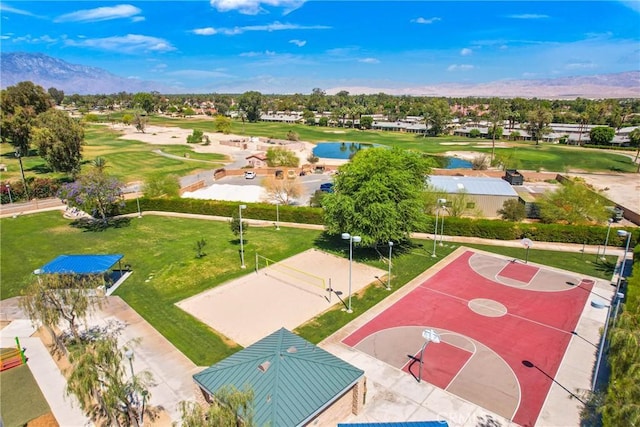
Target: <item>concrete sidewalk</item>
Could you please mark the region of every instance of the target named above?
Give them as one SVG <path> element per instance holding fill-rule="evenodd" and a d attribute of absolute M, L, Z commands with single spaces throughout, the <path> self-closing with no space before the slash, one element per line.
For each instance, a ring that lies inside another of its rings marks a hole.
<path fill-rule="evenodd" d="M 110 323 L 123 326 L 119 340 L 122 345 L 140 338 L 140 343 L 133 346 L 132 366 L 135 374 L 147 369 L 153 376 L 154 384 L 150 389 L 150 398 L 147 404 L 164 409 L 170 418 L 167 422 L 177 421 L 181 419 L 178 407 L 179 401 L 195 400 L 195 389 L 192 375 L 204 369 L 195 365 L 119 297 L 110 296 L 103 308 L 88 319 L 88 326 L 105 326 Z M 0 342 L 3 347 L 15 347 L 15 337 L 20 338 L 21 345 L 27 349 L 28 364 L 54 415 L 60 426 L 69 427 L 81 427 L 92 424 L 82 412 L 74 396 L 66 396 L 66 380 L 53 360 L 47 349 L 39 338 L 30 336 L 36 331 L 18 305 L 18 297 L 0 301 L 2 320 L 12 322 L 0 331 Z M 157 425 L 163 424 L 163 420 L 159 420 Z M 128 366 L 125 372 L 131 372 Z"/>
<path fill-rule="evenodd" d="M 66 380 L 58 368 L 46 347 L 39 338 L 31 337 L 35 331 L 30 320 L 19 319 L 13 321 L 0 331 L 0 345 L 4 348 L 15 348 L 15 338 L 19 337 L 21 346 L 26 349 L 27 363 L 53 414 L 60 426 L 79 427 L 92 425 L 91 421 L 84 415 L 75 396 L 66 396 Z"/>

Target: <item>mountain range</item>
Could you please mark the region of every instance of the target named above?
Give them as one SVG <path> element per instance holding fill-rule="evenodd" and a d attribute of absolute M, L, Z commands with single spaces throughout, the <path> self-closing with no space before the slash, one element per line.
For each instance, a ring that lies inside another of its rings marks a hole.
<path fill-rule="evenodd" d="M 578 97 L 589 98 L 640 98 L 640 70 L 619 73 L 532 80 L 505 80 L 474 84 L 446 83 L 434 85 L 393 88 L 350 86 L 329 88 L 325 91 L 330 94 L 345 90 L 352 94 L 384 93 L 398 95 L 459 97 L 515 97 L 560 98 L 573 99 Z M 157 82 L 121 77 L 111 73 L 103 69 L 70 63 L 41 53 L 3 52 L 0 57 L 0 87 L 4 89 L 21 81 L 29 80 L 47 89 L 53 87 L 63 91 L 67 94 L 110 94 L 124 91 L 130 93 L 155 91 L 166 94 L 183 93 L 184 89 L 180 90 Z"/>

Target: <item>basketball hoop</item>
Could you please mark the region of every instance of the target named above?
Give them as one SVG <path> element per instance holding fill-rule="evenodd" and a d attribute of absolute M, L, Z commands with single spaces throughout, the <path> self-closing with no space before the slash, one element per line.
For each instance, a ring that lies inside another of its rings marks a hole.
<path fill-rule="evenodd" d="M 531 239 L 527 238 L 523 238 L 521 241 L 521 244 L 526 248 L 525 263 L 526 265 L 528 262 L 528 257 L 529 249 L 533 246 L 533 242 Z"/>

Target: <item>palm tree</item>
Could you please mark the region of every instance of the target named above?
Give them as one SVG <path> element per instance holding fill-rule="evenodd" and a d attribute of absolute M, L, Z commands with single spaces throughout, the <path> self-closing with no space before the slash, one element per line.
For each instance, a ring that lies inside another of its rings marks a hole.
<path fill-rule="evenodd" d="M 636 147 L 637 149 L 636 155 L 634 161 L 634 162 L 638 164 L 637 168 L 637 172 L 640 173 L 640 164 L 638 160 L 640 153 L 640 127 L 639 127 L 635 129 L 629 134 L 629 138 L 631 145 Z"/>
<path fill-rule="evenodd" d="M 494 98 L 490 104 L 489 109 L 488 117 L 490 125 L 489 131 L 492 136 L 492 143 L 491 162 L 493 163 L 495 156 L 495 141 L 498 134 L 502 135 L 502 128 L 506 114 L 505 102 L 498 98 Z"/>

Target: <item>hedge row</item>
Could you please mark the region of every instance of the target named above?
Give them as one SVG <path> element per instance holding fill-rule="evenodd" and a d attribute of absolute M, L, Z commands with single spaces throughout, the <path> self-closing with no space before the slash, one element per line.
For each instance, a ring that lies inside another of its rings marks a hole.
<path fill-rule="evenodd" d="M 61 186 L 70 180 L 66 178 L 57 179 L 53 178 L 40 178 L 28 177 L 26 180 L 30 199 L 36 198 L 40 199 L 56 197 Z M 27 195 L 22 180 L 16 181 L 8 181 L 0 183 L 0 204 L 6 204 L 13 202 L 22 202 L 27 200 Z M 11 197 L 9 197 L 9 190 L 11 193 Z"/>
<path fill-rule="evenodd" d="M 139 198 L 141 211 L 158 211 L 173 212 L 230 217 L 238 212 L 239 202 L 191 199 L 157 199 Z M 318 208 L 286 206 L 280 206 L 277 213 L 275 205 L 264 203 L 245 203 L 247 207 L 242 214 L 243 218 L 260 220 L 275 221 L 278 213 L 280 222 L 290 222 L 308 224 L 324 224 L 322 210 Z M 135 199 L 126 201 L 125 207 L 121 209 L 121 213 L 137 213 L 137 204 Z"/>
<path fill-rule="evenodd" d="M 443 231 L 447 235 L 503 240 L 516 240 L 528 238 L 534 241 L 601 245 L 605 242 L 608 226 L 589 226 L 512 222 L 496 220 L 446 217 Z M 238 202 L 189 199 L 157 199 L 139 198 L 141 211 L 156 211 L 175 212 L 230 217 L 238 212 Z M 281 222 L 288 222 L 308 224 L 324 224 L 322 208 L 283 206 L 279 206 L 279 218 Z M 272 221 L 276 221 L 276 209 L 274 205 L 263 203 L 246 203 L 247 209 L 243 210 L 243 218 Z M 612 228 L 609 234 L 608 246 L 624 246 L 627 238 L 620 238 Z M 136 199 L 127 201 L 122 213 L 137 213 Z M 631 245 L 635 246 L 639 241 L 640 233 L 638 229 L 629 229 L 632 233 Z M 434 217 L 424 227 L 416 232 L 433 233 Z"/>

